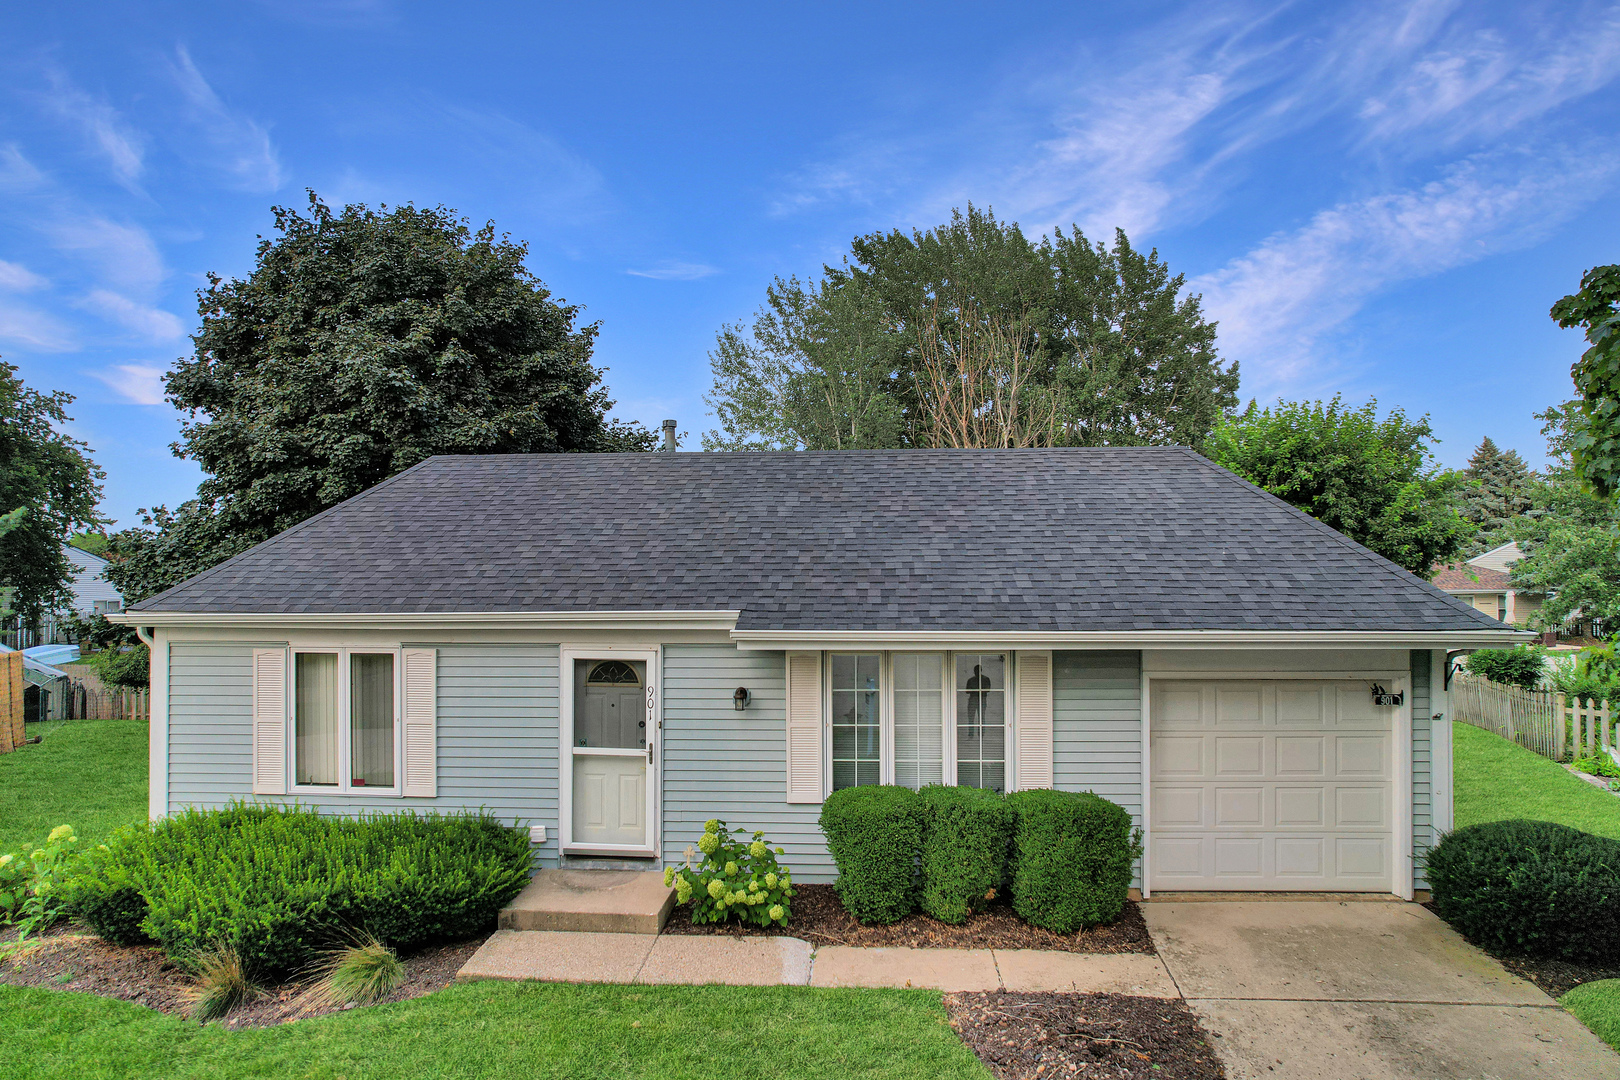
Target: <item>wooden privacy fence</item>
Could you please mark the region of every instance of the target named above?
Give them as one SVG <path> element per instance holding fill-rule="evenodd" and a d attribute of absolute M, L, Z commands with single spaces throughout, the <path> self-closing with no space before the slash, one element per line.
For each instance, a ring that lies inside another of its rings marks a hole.
<path fill-rule="evenodd" d="M 111 689 L 92 689 L 76 680 L 68 687 L 64 699 L 59 703 L 53 700 L 51 711 L 53 719 L 125 719 L 143 721 L 150 720 L 150 692 L 146 689 L 115 688 Z"/>
<path fill-rule="evenodd" d="M 1584 703 L 1552 690 L 1526 690 L 1459 672 L 1453 679 L 1451 686 L 1453 718 L 1489 731 L 1556 761 L 1618 745 L 1609 703 Z"/>
<path fill-rule="evenodd" d="M 24 725 L 25 719 L 24 698 L 23 657 L 20 652 L 0 653 L 0 753 L 8 753 L 22 745 L 25 739 Z"/>

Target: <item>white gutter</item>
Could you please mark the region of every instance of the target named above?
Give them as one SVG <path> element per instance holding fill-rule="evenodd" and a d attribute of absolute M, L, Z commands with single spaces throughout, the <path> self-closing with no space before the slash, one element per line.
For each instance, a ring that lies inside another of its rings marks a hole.
<path fill-rule="evenodd" d="M 1505 627 L 1501 630 L 1435 631 L 1297 631 L 1179 630 L 1153 631 L 1021 631 L 987 632 L 974 630 L 834 631 L 732 630 L 731 637 L 743 650 L 770 650 L 911 647 L 930 645 L 960 649 L 981 646 L 1000 649 L 1121 649 L 1154 648 L 1224 649 L 1237 648 L 1304 649 L 1343 648 L 1482 648 L 1503 647 L 1534 639 L 1534 633 Z"/>
<path fill-rule="evenodd" d="M 106 616 L 111 623 L 133 626 L 144 640 L 150 627 L 209 627 L 409 629 L 419 627 L 454 629 L 524 628 L 543 630 L 616 629 L 660 630 L 733 630 L 740 612 L 734 611 L 595 611 L 573 612 L 461 612 L 439 613 L 404 612 L 382 613 L 187 612 L 130 610 Z"/>

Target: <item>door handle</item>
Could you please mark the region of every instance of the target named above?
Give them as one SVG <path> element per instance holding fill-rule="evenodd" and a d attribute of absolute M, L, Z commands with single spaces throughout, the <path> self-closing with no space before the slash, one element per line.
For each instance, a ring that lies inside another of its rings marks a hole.
<path fill-rule="evenodd" d="M 647 760 L 649 765 L 653 764 L 654 756 L 652 743 L 649 740 L 647 748 Z"/>

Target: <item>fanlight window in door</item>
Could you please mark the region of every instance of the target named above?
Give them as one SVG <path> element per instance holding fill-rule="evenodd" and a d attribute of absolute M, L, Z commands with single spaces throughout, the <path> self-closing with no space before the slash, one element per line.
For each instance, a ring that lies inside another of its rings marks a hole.
<path fill-rule="evenodd" d="M 575 745 L 579 747 L 645 749 L 647 745 L 647 703 L 643 662 L 615 660 L 576 660 Z"/>

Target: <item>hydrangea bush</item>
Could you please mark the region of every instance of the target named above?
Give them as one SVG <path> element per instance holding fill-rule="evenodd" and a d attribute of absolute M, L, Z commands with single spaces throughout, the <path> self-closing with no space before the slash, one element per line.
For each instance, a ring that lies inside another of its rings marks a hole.
<path fill-rule="evenodd" d="M 0 923 L 15 922 L 19 924 L 19 938 L 48 928 L 65 915 L 63 882 L 73 867 L 78 840 L 71 826 L 64 824 L 53 829 L 44 844 L 36 848 L 0 855 Z"/>
<path fill-rule="evenodd" d="M 760 926 L 786 925 L 790 917 L 790 899 L 794 895 L 789 871 L 778 864 L 777 859 L 785 850 L 768 846 L 761 831 L 754 832 L 750 841 L 737 838 L 723 820 L 709 819 L 696 847 L 702 858 L 694 868 L 690 848 L 685 866 L 665 868 L 665 886 L 674 885 L 679 903 L 692 902 L 692 923 L 719 923 L 733 918 Z"/>

